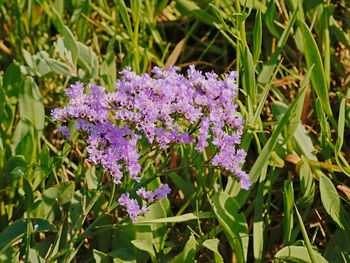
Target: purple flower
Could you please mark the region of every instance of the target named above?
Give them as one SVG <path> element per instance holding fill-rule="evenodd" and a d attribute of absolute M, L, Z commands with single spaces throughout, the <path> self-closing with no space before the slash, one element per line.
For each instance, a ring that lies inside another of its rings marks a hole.
<path fill-rule="evenodd" d="M 168 185 L 169 184 L 161 184 L 161 187 L 155 190 L 154 193 L 154 199 L 159 200 L 163 200 L 171 191 L 171 190 Z"/>
<path fill-rule="evenodd" d="M 67 127 L 68 126 L 58 126 L 57 129 L 58 132 L 60 132 L 69 139 L 71 140 L 72 138 L 70 133 Z"/>
<path fill-rule="evenodd" d="M 147 200 L 148 203 L 151 203 L 157 200 L 162 200 L 167 197 L 167 196 L 171 191 L 171 190 L 168 185 L 169 184 L 161 184 L 161 186 L 153 192 L 149 190 L 147 192 L 144 187 L 141 188 L 135 193 L 142 198 Z"/>
<path fill-rule="evenodd" d="M 137 222 L 137 216 L 140 215 L 147 213 L 149 213 L 148 207 L 144 206 L 141 209 L 140 206 L 138 204 L 137 200 L 129 198 L 129 193 L 126 194 L 122 194 L 118 201 L 120 204 L 125 206 L 128 214 L 129 214 L 130 218 L 133 222 Z"/>
<path fill-rule="evenodd" d="M 178 73 L 178 67 L 170 67 L 167 71 L 161 68 L 154 67 L 152 71 L 153 77 L 148 74 L 138 75 L 128 67 L 121 72 L 122 78 L 115 82 L 115 89 L 107 94 L 104 87 L 91 84 L 86 87 L 81 83 L 77 82 L 65 91 L 69 99 L 68 105 L 61 109 L 55 109 L 51 112 L 53 120 L 62 122 L 76 120 L 75 129 L 83 134 L 87 144 L 88 160 L 93 163 L 102 165 L 116 184 L 121 184 L 123 176 L 127 175 L 135 181 L 140 182 L 140 173 L 142 168 L 139 162 L 140 152 L 138 140 L 145 138 L 155 147 L 166 148 L 173 144 L 187 144 L 194 143 L 197 151 L 202 152 L 210 143 L 216 147 L 216 152 L 211 161 L 212 165 L 217 166 L 228 171 L 240 179 L 242 188 L 248 189 L 251 184 L 249 177 L 241 168 L 244 163 L 246 153 L 236 147 L 240 143 L 244 121 L 237 110 L 238 105 L 234 103 L 238 88 L 236 82 L 238 72 L 231 72 L 225 75 L 223 80 L 218 79 L 217 74 L 208 72 L 204 74 L 191 65 L 187 71 L 188 78 Z M 169 185 L 165 184 L 153 192 L 141 188 L 136 193 L 149 203 L 164 199 L 170 191 Z M 147 211 L 147 207 L 139 208 L 137 202 L 123 195 L 120 202 L 127 206 L 127 210 L 132 220 L 136 220 L 136 216 L 143 211 Z M 67 129 L 62 126 L 61 131 L 68 137 Z"/>

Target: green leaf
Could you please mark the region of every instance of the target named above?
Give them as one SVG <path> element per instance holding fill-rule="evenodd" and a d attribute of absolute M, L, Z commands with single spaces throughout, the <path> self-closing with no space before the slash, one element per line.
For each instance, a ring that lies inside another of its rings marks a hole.
<path fill-rule="evenodd" d="M 47 173 L 48 173 L 51 165 L 52 160 L 51 159 L 50 155 L 50 151 L 47 145 L 44 145 L 41 150 L 40 155 L 40 166 L 41 170 L 43 170 Z"/>
<path fill-rule="evenodd" d="M 255 262 L 263 262 L 264 254 L 265 239 L 266 233 L 265 228 L 264 211 L 266 208 L 264 203 L 265 187 L 266 183 L 265 182 L 267 170 L 268 165 L 264 165 L 260 178 L 257 192 L 255 209 L 254 213 L 253 234 L 253 250 Z"/>
<path fill-rule="evenodd" d="M 12 245 L 26 234 L 27 230 L 28 219 L 22 219 L 16 221 L 6 228 L 0 235 L 0 252 L 4 251 L 7 248 Z M 42 219 L 30 219 L 35 231 L 40 232 L 44 232 L 51 231 L 56 232 L 57 230 L 55 226 L 47 221 Z"/>
<path fill-rule="evenodd" d="M 44 263 L 46 262 L 42 257 L 38 255 L 36 250 L 32 248 L 30 248 L 29 251 L 29 262 L 34 263 Z"/>
<path fill-rule="evenodd" d="M 136 263 L 135 255 L 134 255 L 128 250 L 124 248 L 119 249 L 115 250 L 114 250 L 107 254 L 113 258 L 113 262 L 116 263 Z"/>
<path fill-rule="evenodd" d="M 300 187 L 303 194 L 304 195 L 297 200 L 297 204 L 304 205 L 309 204 L 311 205 L 314 199 L 315 189 L 315 181 L 311 171 L 310 165 L 309 165 L 307 160 L 303 155 L 302 158 L 302 162 L 300 165 L 299 173 L 300 179 Z"/>
<path fill-rule="evenodd" d="M 109 256 L 103 252 L 99 251 L 95 249 L 93 249 L 93 257 L 96 263 L 109 263 L 110 261 Z"/>
<path fill-rule="evenodd" d="M 130 39 L 132 39 L 133 34 L 132 27 L 131 23 L 124 0 L 118 0 L 118 4 L 119 8 L 117 8 L 121 16 L 123 23 L 124 24 L 126 28 Z"/>
<path fill-rule="evenodd" d="M 329 116 L 331 120 L 334 119 L 329 100 L 329 96 L 328 92 L 329 88 L 327 85 L 326 78 L 321 57 L 320 53 L 317 46 L 316 42 L 310 30 L 306 24 L 303 21 L 300 25 L 301 30 L 303 34 L 304 40 L 305 51 L 305 56 L 308 68 L 310 69 L 313 64 L 314 68 L 311 74 L 312 87 L 321 101 L 323 108 L 328 116 Z"/>
<path fill-rule="evenodd" d="M 89 190 L 93 189 L 97 189 L 97 188 L 99 184 L 99 178 L 97 176 L 96 172 L 96 168 L 97 167 L 93 166 L 87 169 L 86 174 L 85 173 L 87 187 Z"/>
<path fill-rule="evenodd" d="M 327 176 L 323 175 L 320 178 L 319 184 L 321 197 L 322 204 L 326 211 L 338 225 L 341 229 L 344 229 L 344 226 L 342 222 L 342 208 L 340 199 L 338 195 L 337 191 L 332 182 Z"/>
<path fill-rule="evenodd" d="M 217 192 L 212 198 L 213 207 L 217 218 L 220 224 L 223 228 L 225 232 L 227 238 L 232 249 L 234 250 L 237 263 L 238 262 L 246 262 L 247 258 L 248 243 L 249 239 L 248 234 L 248 228 L 245 217 L 242 213 L 238 213 L 239 207 L 238 203 L 230 196 L 223 192 Z"/>
<path fill-rule="evenodd" d="M 153 262 L 156 260 L 156 255 L 153 247 L 151 242 L 148 240 L 132 240 L 131 243 L 138 249 L 147 252 L 150 256 Z"/>
<path fill-rule="evenodd" d="M 214 257 L 215 263 L 222 263 L 224 262 L 223 259 L 218 250 L 218 246 L 220 241 L 216 238 L 212 239 L 208 239 L 203 242 L 202 245 L 210 250 L 214 252 Z"/>
<path fill-rule="evenodd" d="M 297 14 L 297 8 L 293 13 L 293 14 L 288 25 L 283 32 L 282 36 L 279 40 L 274 53 L 272 55 L 270 60 L 264 65 L 262 70 L 258 77 L 258 82 L 262 84 L 267 84 L 277 64 L 278 59 L 281 52 L 289 36 L 292 31 L 292 28 L 296 20 Z M 275 4 L 272 0 L 272 5 L 276 5 Z"/>
<path fill-rule="evenodd" d="M 45 114 L 44 107 L 41 95 L 39 89 L 32 77 L 26 77 L 23 81 L 21 86 L 19 99 L 19 103 L 20 115 L 21 119 L 25 119 L 30 121 L 35 129 L 35 137 L 37 141 L 39 141 L 43 131 L 44 127 Z"/>
<path fill-rule="evenodd" d="M 288 262 L 298 262 L 302 263 L 302 262 L 306 263 L 310 263 L 311 261 L 307 248 L 299 246 L 287 246 L 282 249 L 275 254 L 275 259 L 282 260 Z M 321 263 L 326 263 L 329 262 L 320 255 L 320 254 L 315 251 L 314 250 L 315 259 L 316 257 L 316 262 Z"/>
<path fill-rule="evenodd" d="M 21 71 L 20 66 L 14 63 L 13 63 L 9 66 L 8 66 L 3 77 L 3 86 L 5 93 L 9 99 L 10 103 L 13 104 L 17 103 L 17 100 L 19 96 L 20 92 L 20 88 L 22 81 Z"/>
<path fill-rule="evenodd" d="M 284 214 L 283 223 L 284 231 L 284 243 L 288 245 L 291 241 L 291 237 L 293 228 L 294 227 L 293 216 L 294 195 L 293 184 L 291 180 L 285 180 L 284 183 L 284 193 L 283 197 L 284 205 Z"/>
<path fill-rule="evenodd" d="M 195 1 L 185 0 L 176 0 L 176 4 L 178 5 L 178 9 L 183 13 L 192 15 L 195 19 L 203 22 L 210 25 L 213 25 L 213 23 L 219 23 L 219 21 L 218 20 L 203 9 L 198 6 Z"/>
<path fill-rule="evenodd" d="M 67 65 L 57 60 L 50 58 L 49 58 L 46 60 L 48 64 L 55 73 L 61 75 L 66 76 L 70 76 L 72 75 L 71 70 Z"/>
<path fill-rule="evenodd" d="M 196 241 L 193 234 L 191 234 L 190 238 L 189 238 L 184 247 L 183 251 L 181 252 L 174 258 L 169 262 L 173 263 L 193 262 L 195 262 L 196 246 Z"/>
<path fill-rule="evenodd" d="M 19 166 L 12 170 L 11 173 L 12 176 L 18 176 L 18 178 L 23 180 L 24 200 L 24 206 L 28 214 L 31 210 L 34 203 L 34 194 L 32 188 L 32 187 L 25 176 L 25 172 L 24 169 L 26 169 L 22 166 Z M 19 190 L 20 191 L 22 188 L 19 189 Z"/>
<path fill-rule="evenodd" d="M 79 49 L 78 65 L 87 71 L 81 78 L 82 78 L 87 81 L 91 78 L 96 79 L 98 75 L 99 63 L 96 55 L 91 48 L 80 42 L 77 42 Z"/>
<path fill-rule="evenodd" d="M 77 61 L 79 54 L 79 49 L 76 41 L 72 33 L 68 27 L 67 26 L 63 26 L 62 32 L 63 30 L 64 43 L 65 47 L 70 51 L 72 56 L 73 64 L 75 66 L 77 65 Z M 59 72 L 58 74 L 60 74 Z"/>
<path fill-rule="evenodd" d="M 315 254 L 310 242 L 307 232 L 303 223 L 303 220 L 298 210 L 296 205 L 295 204 L 295 208 L 298 220 L 301 230 L 306 246 L 312 263 L 316 263 L 318 262 L 316 259 Z"/>
<path fill-rule="evenodd" d="M 33 209 L 31 214 L 35 217 L 48 219 L 53 220 L 55 219 L 55 215 L 60 212 L 58 212 L 58 205 L 63 206 L 70 203 L 73 196 L 75 187 L 73 183 L 67 182 L 61 185 L 56 185 L 51 187 L 44 192 L 41 195 L 36 202 L 37 203 L 37 207 Z"/>
<path fill-rule="evenodd" d="M 292 113 L 299 102 L 301 97 L 303 97 L 303 93 L 305 92 L 305 88 L 299 91 L 299 93 L 287 110 L 280 121 L 278 123 L 271 136 L 265 145 L 263 149 L 250 171 L 249 175 L 251 179 L 252 182 L 256 182 L 261 173 L 261 170 L 268 160 L 271 154 L 274 149 L 277 142 L 277 140 L 284 127 L 288 122 Z M 311 69 L 308 70 L 312 70 L 312 67 Z"/>
<path fill-rule="evenodd" d="M 190 184 L 184 179 L 176 173 L 174 172 L 175 173 L 171 173 L 168 175 L 169 177 L 178 188 L 183 192 L 184 196 L 188 199 L 195 191 L 195 190 L 192 184 Z"/>
<path fill-rule="evenodd" d="M 255 81 L 255 66 L 253 60 L 252 55 L 247 45 L 244 50 L 242 52 L 242 62 L 244 66 L 242 79 L 243 79 L 242 83 L 244 89 L 249 96 L 253 105 L 254 108 L 256 108 L 256 101 L 257 89 Z"/>
<path fill-rule="evenodd" d="M 166 223 L 175 223 L 184 222 L 192 220 L 204 219 L 213 218 L 214 216 L 212 212 L 199 212 L 198 214 L 196 213 L 190 213 L 184 214 L 177 216 L 148 220 L 139 221 L 136 223 L 134 224 L 147 224 Z"/>
<path fill-rule="evenodd" d="M 22 155 L 24 156 L 26 161 L 29 163 L 31 163 L 35 161 L 36 157 L 35 158 L 36 152 L 36 142 L 34 136 L 34 129 L 32 124 L 29 120 L 25 119 L 24 120 L 20 120 L 15 129 L 11 142 L 11 146 L 12 150 L 15 154 Z"/>
<path fill-rule="evenodd" d="M 345 99 L 343 98 L 340 104 L 339 114 L 338 121 L 338 137 L 336 143 L 336 151 L 339 153 L 343 145 L 344 140 L 344 136 L 345 118 Z"/>
<path fill-rule="evenodd" d="M 253 52 L 253 56 L 254 64 L 256 65 L 259 59 L 261 53 L 262 37 L 262 25 L 261 12 L 260 8 L 257 12 L 255 19 L 255 21 L 253 33 L 253 45 L 254 49 Z"/>
<path fill-rule="evenodd" d="M 276 30 L 274 21 L 278 19 L 277 14 L 275 1 L 270 1 L 267 7 L 264 19 L 266 26 L 271 34 L 276 38 L 279 38 L 280 34 L 277 30 Z"/>

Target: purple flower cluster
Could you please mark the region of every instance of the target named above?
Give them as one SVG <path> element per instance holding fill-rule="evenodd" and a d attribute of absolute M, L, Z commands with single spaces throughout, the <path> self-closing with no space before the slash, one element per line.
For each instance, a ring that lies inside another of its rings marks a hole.
<path fill-rule="evenodd" d="M 124 76 L 115 82 L 115 91 L 106 93 L 105 88 L 91 84 L 85 89 L 83 84 L 78 82 L 65 91 L 70 99 L 68 105 L 62 109 L 53 109 L 52 114 L 53 120 L 65 122 L 72 119 L 76 120 L 75 129 L 87 133 L 89 161 L 103 166 L 113 177 L 115 183 L 120 184 L 124 174 L 128 173 L 130 177 L 138 182 L 141 167 L 138 163 L 139 155 L 137 148 L 137 142 L 144 135 L 149 142 L 163 148 L 172 143 L 182 144 L 196 143 L 196 150 L 201 152 L 208 146 L 210 141 L 218 148 L 211 161 L 213 165 L 218 166 L 229 171 L 240 179 L 242 189 L 248 189 L 251 184 L 249 177 L 241 168 L 246 154 L 243 150 L 237 150 L 235 145 L 240 143 L 244 120 L 238 115 L 237 106 L 233 101 L 237 95 L 237 87 L 236 83 L 237 71 L 226 74 L 224 80 L 217 80 L 218 76 L 212 72 L 203 74 L 192 65 L 187 72 L 189 78 L 177 73 L 178 68 L 170 67 L 168 71 L 157 67 L 152 68 L 153 78 L 149 74 L 137 75 L 128 67 L 120 73 Z M 164 197 L 157 192 L 152 193 L 140 188 L 139 195 L 149 201 L 154 200 L 159 200 Z M 139 208 L 133 201 L 127 202 L 128 196 L 124 195 L 120 203 L 129 204 L 127 210 L 145 212 L 144 208 Z M 63 125 L 60 129 L 64 134 L 69 135 L 68 131 Z M 133 212 L 133 215 L 142 213 Z"/>
<path fill-rule="evenodd" d="M 148 207 L 145 205 L 140 208 L 136 199 L 130 199 L 129 194 L 130 193 L 125 193 L 127 194 L 122 194 L 118 201 L 121 205 L 125 205 L 127 211 L 132 221 L 135 222 L 137 221 L 137 216 L 142 214 L 149 213 Z M 135 193 L 143 199 L 145 199 L 148 204 L 152 203 L 158 200 L 160 201 L 167 197 L 167 196 L 171 191 L 168 185 L 166 184 L 162 184 L 159 188 L 154 191 L 154 192 L 149 190 L 145 190 L 145 188 L 141 188 Z"/>

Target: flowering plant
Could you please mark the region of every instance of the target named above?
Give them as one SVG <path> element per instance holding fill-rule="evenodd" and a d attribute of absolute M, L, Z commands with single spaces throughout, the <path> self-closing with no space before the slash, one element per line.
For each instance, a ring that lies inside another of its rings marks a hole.
<path fill-rule="evenodd" d="M 105 88 L 91 84 L 85 89 L 83 84 L 78 82 L 65 91 L 70 100 L 66 107 L 52 110 L 52 116 L 54 120 L 64 122 L 72 120 L 76 121 L 74 128 L 78 131 L 86 134 L 88 160 L 95 164 L 101 164 L 104 168 L 113 178 L 114 183 L 121 184 L 124 175 L 127 175 L 140 184 L 140 173 L 142 168 L 139 162 L 140 154 L 138 142 L 143 138 L 156 147 L 163 149 L 173 144 L 184 144 L 195 143 L 195 149 L 201 153 L 210 143 L 216 147 L 216 152 L 211 158 L 211 165 L 227 171 L 240 179 L 242 189 L 249 189 L 251 183 L 248 176 L 241 168 L 246 155 L 245 151 L 236 149 L 235 145 L 240 143 L 244 120 L 239 115 L 234 100 L 237 95 L 236 72 L 226 74 L 224 80 L 217 80 L 218 76 L 212 72 L 203 74 L 192 65 L 187 72 L 188 78 L 178 73 L 178 68 L 170 66 L 168 71 L 157 67 L 152 68 L 153 78 L 149 74 L 137 75 L 128 67 L 120 73 L 124 76 L 115 83 L 115 91 L 106 93 Z M 119 198 L 119 204 L 124 205 L 133 222 L 137 221 L 137 216 L 148 212 L 147 206 L 140 207 L 136 199 L 131 199 L 128 192 Z M 153 192 L 140 187 L 136 194 L 149 203 L 163 199 L 171 192 L 168 184 L 162 184 L 160 188 Z M 62 126 L 58 129 L 69 138 L 70 136 L 67 126 Z"/>

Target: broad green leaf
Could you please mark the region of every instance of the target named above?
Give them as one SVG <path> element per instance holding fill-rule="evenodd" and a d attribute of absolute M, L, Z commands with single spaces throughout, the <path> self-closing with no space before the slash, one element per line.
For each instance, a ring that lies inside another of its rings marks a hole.
<path fill-rule="evenodd" d="M 37 251 L 35 249 L 31 248 L 29 250 L 29 262 L 34 263 L 44 263 L 46 262 L 44 258 L 43 258 L 39 255 L 37 255 Z"/>
<path fill-rule="evenodd" d="M 40 155 L 40 166 L 41 170 L 43 170 L 47 173 L 48 173 L 51 165 L 52 159 L 51 161 L 50 151 L 47 145 L 44 145 L 41 150 Z"/>
<path fill-rule="evenodd" d="M 79 54 L 79 49 L 76 41 L 72 33 L 68 27 L 67 26 L 63 26 L 62 32 L 63 30 L 64 44 L 65 46 L 71 53 L 73 61 L 73 65 L 75 66 L 77 65 L 77 61 Z M 59 72 L 58 74 L 60 74 Z"/>
<path fill-rule="evenodd" d="M 20 91 L 19 102 L 20 115 L 21 119 L 25 119 L 30 121 L 35 129 L 35 137 L 38 142 L 42 134 L 44 128 L 44 124 L 45 114 L 44 107 L 39 89 L 32 77 L 28 77 L 23 80 Z"/>
<path fill-rule="evenodd" d="M 32 216 L 42 218 L 53 220 L 55 219 L 55 215 L 59 212 L 57 205 L 62 206 L 70 203 L 73 196 L 75 187 L 73 183 L 65 183 L 61 185 L 56 185 L 51 187 L 44 192 L 42 194 L 36 201 L 37 205 L 32 211 Z"/>
<path fill-rule="evenodd" d="M 114 36 L 108 43 L 106 56 L 105 60 L 101 63 L 100 75 L 102 83 L 106 86 L 107 90 L 108 91 L 112 91 L 114 87 L 114 83 L 115 83 L 117 76 L 116 72 L 117 70 L 116 59 L 115 55 L 114 46 L 116 39 Z"/>
<path fill-rule="evenodd" d="M 156 260 L 156 255 L 154 249 L 152 245 L 152 241 L 151 243 L 150 240 L 132 240 L 131 243 L 132 244 L 138 249 L 147 252 L 150 256 L 153 262 Z"/>
<path fill-rule="evenodd" d="M 92 78 L 92 79 L 96 79 L 98 75 L 99 64 L 98 61 L 96 54 L 93 52 L 91 48 L 80 42 L 77 42 L 79 50 L 78 65 L 83 68 L 86 72 L 80 77 L 85 78 L 83 79 L 87 81 Z"/>
<path fill-rule="evenodd" d="M 19 178 L 17 179 L 22 179 L 23 185 L 23 189 L 22 187 L 18 189 L 18 190 L 20 194 L 24 195 L 24 206 L 28 214 L 31 210 L 34 203 L 34 195 L 32 187 L 25 176 L 25 169 L 23 166 L 19 166 L 12 170 L 11 173 L 12 176 L 16 176 Z M 24 194 L 23 192 L 24 190 Z"/>
<path fill-rule="evenodd" d="M 99 184 L 99 179 L 96 173 L 96 168 L 97 167 L 93 166 L 86 171 L 86 175 L 85 173 L 87 187 L 89 190 L 94 189 L 96 190 Z"/>
<path fill-rule="evenodd" d="M 300 181 L 300 187 L 303 194 L 297 201 L 297 204 L 303 205 L 309 204 L 311 205 L 314 199 L 315 189 L 315 181 L 311 171 L 310 165 L 309 165 L 307 160 L 303 155 L 302 157 L 302 162 L 300 165 L 299 171 Z"/>
<path fill-rule="evenodd" d="M 229 243 L 234 251 L 237 262 L 246 262 L 247 258 L 248 246 L 249 237 L 248 236 L 248 228 L 245 217 L 242 213 L 238 213 L 239 207 L 238 203 L 230 196 L 223 192 L 217 192 L 212 198 L 213 207 L 217 218 L 220 224 L 224 230 Z"/>
<path fill-rule="evenodd" d="M 21 51 L 23 52 L 23 56 L 25 60 L 25 61 L 30 68 L 34 69 L 35 67 L 35 62 L 32 55 L 26 50 L 24 49 Z"/>
<path fill-rule="evenodd" d="M 174 258 L 169 262 L 174 263 L 193 262 L 195 261 L 195 259 L 196 249 L 197 243 L 195 239 L 193 233 L 189 238 L 184 247 L 183 251 L 181 252 Z"/>
<path fill-rule="evenodd" d="M 18 124 L 17 125 L 12 138 L 11 143 L 12 152 L 15 154 L 24 156 L 27 163 L 31 163 L 35 161 L 36 157 L 36 152 L 37 146 L 34 133 L 34 128 L 32 124 L 29 120 L 25 119 L 24 120 L 20 120 Z"/>
<path fill-rule="evenodd" d="M 203 242 L 202 245 L 210 250 L 214 252 L 214 259 L 215 263 L 223 263 L 223 259 L 218 250 L 218 246 L 220 241 L 216 238 L 212 239 L 208 239 Z"/>
<path fill-rule="evenodd" d="M 28 219 L 22 219 L 16 221 L 6 228 L 0 235 L 0 252 L 4 251 L 6 248 L 12 245 L 26 234 L 27 230 Z M 55 226 L 47 221 L 42 219 L 30 219 L 32 224 L 35 231 L 40 232 L 45 232 L 49 231 L 56 232 L 57 230 Z"/>
<path fill-rule="evenodd" d="M 38 76 L 43 76 L 51 72 L 52 70 L 50 66 L 48 64 L 46 59 L 44 59 L 37 57 L 35 60 L 35 66 L 34 70 Z"/>
<path fill-rule="evenodd" d="M 57 60 L 50 58 L 49 58 L 46 60 L 48 64 L 55 73 L 61 75 L 66 76 L 70 76 L 72 75 L 71 70 L 67 65 Z"/>
<path fill-rule="evenodd" d="M 282 260 L 287 262 L 310 263 L 311 261 L 307 248 L 299 246 L 287 246 L 282 249 L 275 254 L 275 259 Z M 317 261 L 317 263 L 326 263 L 329 262 L 320 255 L 320 254 L 315 251 L 314 250 L 314 254 Z"/>
<path fill-rule="evenodd" d="M 106 253 L 99 251 L 95 249 L 93 249 L 93 257 L 96 263 L 107 263 L 111 262 L 109 257 Z"/>
<path fill-rule="evenodd" d="M 22 82 L 21 71 L 20 66 L 14 63 L 13 63 L 9 66 L 8 66 L 3 77 L 3 86 L 5 93 L 9 99 L 9 103 L 13 104 L 17 103 L 17 99 L 19 98 L 21 82 Z"/>
<path fill-rule="evenodd" d="M 338 225 L 341 229 L 345 229 L 342 221 L 342 208 L 340 199 L 336 189 L 333 184 L 331 180 L 326 176 L 322 175 L 319 182 L 320 192 L 322 204 L 326 211 Z"/>

